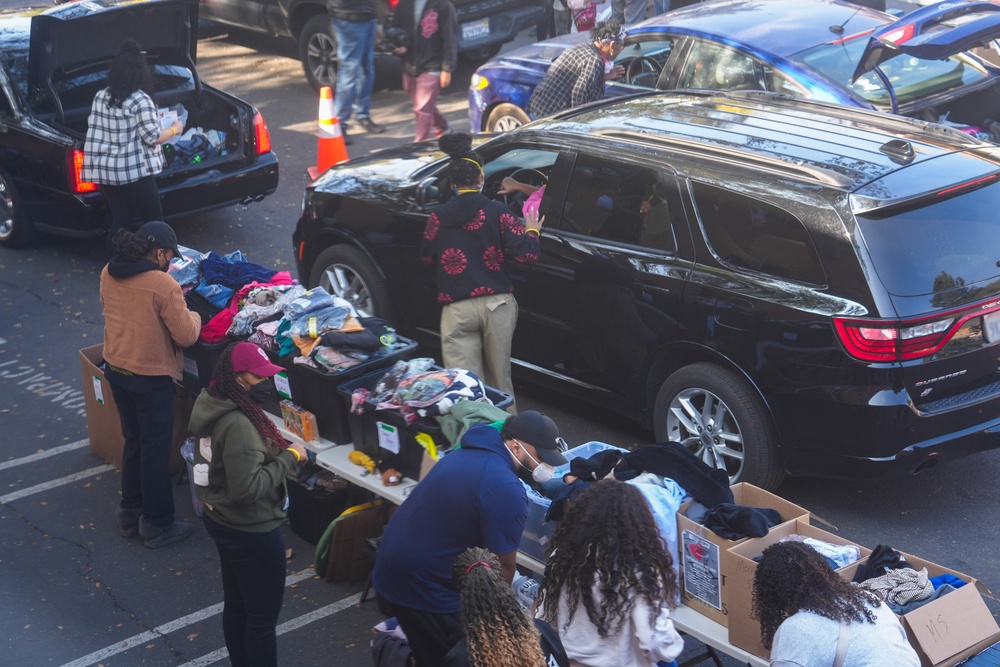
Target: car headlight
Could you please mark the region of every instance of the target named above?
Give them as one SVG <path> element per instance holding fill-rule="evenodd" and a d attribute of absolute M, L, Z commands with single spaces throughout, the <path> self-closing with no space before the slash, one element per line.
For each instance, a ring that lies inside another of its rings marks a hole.
<path fill-rule="evenodd" d="M 473 89 L 477 90 L 481 90 L 489 86 L 489 80 L 485 77 L 478 74 L 473 74 L 470 82 Z"/>

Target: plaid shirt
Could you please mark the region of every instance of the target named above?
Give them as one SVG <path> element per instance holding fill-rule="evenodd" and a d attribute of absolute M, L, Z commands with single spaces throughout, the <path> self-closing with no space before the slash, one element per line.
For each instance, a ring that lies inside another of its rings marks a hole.
<path fill-rule="evenodd" d="M 82 176 L 85 180 L 108 185 L 123 185 L 134 182 L 143 177 L 157 174 L 162 170 L 164 159 L 160 145 L 155 143 L 161 133 L 156 105 L 146 92 L 138 90 L 123 101 L 121 107 L 115 107 L 110 104 L 110 91 L 106 87 L 95 95 L 88 121 L 89 125 L 85 143 Z"/>
<path fill-rule="evenodd" d="M 604 61 L 598 49 L 590 43 L 584 43 L 573 47 L 567 50 L 556 59 L 532 94 L 528 107 L 528 113 L 535 119 L 553 114 L 559 111 L 603 99 L 605 95 L 604 72 Z"/>

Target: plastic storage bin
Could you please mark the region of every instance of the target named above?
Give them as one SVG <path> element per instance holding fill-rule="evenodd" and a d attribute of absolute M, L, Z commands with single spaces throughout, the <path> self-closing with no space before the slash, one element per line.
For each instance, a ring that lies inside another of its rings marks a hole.
<path fill-rule="evenodd" d="M 397 339 L 400 344 L 396 349 L 372 358 L 353 367 L 337 373 L 328 373 L 300 364 L 296 364 L 288 357 L 279 357 L 273 352 L 269 353 L 273 361 L 287 370 L 290 400 L 316 415 L 320 436 L 338 444 L 351 442 L 352 432 L 348 422 L 349 404 L 346 409 L 338 389 L 343 382 L 374 372 L 382 372 L 397 361 L 414 355 L 418 347 L 416 342 L 397 335 Z"/>
<path fill-rule="evenodd" d="M 190 390 L 197 392 L 208 386 L 212 378 L 215 367 L 221 354 L 232 341 L 228 339 L 217 343 L 206 343 L 200 340 L 190 347 L 183 350 L 184 362 L 183 385 Z"/>
<path fill-rule="evenodd" d="M 543 563 L 546 561 L 545 549 L 551 539 L 557 525 L 556 521 L 545 522 L 544 518 L 550 507 L 552 501 L 529 489 L 528 494 L 529 503 L 527 519 L 518 550 L 523 553 Z M 627 451 L 609 444 L 592 441 L 570 449 L 563 454 L 567 459 L 580 458 L 587 458 L 601 451 L 612 449 Z M 553 479 L 560 479 L 569 472 L 569 463 L 556 467 Z"/>
<path fill-rule="evenodd" d="M 312 545 L 316 545 L 328 525 L 349 507 L 363 501 L 366 492 L 360 487 L 348 483 L 344 489 L 331 490 L 320 487 L 311 487 L 289 476 L 286 481 L 289 496 L 288 519 L 293 533 Z"/>
<path fill-rule="evenodd" d="M 446 451 L 453 445 L 446 439 L 437 421 L 432 418 L 421 418 L 408 425 L 401 413 L 391 410 L 376 410 L 376 403 L 370 399 L 366 400 L 364 415 L 357 415 L 350 412 L 352 394 L 356 388 L 373 389 L 378 381 L 388 371 L 387 367 L 374 372 L 341 384 L 339 391 L 342 397 L 343 410 L 347 415 L 351 440 L 355 449 L 363 451 L 377 460 L 382 460 L 385 466 L 397 469 L 406 477 L 418 480 L 424 450 L 415 437 L 424 432 L 432 438 L 438 451 Z M 496 407 L 504 409 L 513 403 L 513 396 L 487 385 L 486 390 L 487 396 Z M 399 454 L 393 454 L 379 447 L 379 431 L 393 431 L 399 440 Z"/>

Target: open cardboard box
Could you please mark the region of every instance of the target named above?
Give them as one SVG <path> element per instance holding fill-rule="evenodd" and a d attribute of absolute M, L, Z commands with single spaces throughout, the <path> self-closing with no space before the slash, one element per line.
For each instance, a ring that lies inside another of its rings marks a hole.
<path fill-rule="evenodd" d="M 682 603 L 724 626 L 729 624 L 728 587 L 725 572 L 730 548 L 749 539 L 731 540 L 721 537 L 709 529 L 687 518 L 684 513 L 690 505 L 690 501 L 681 506 L 677 513 L 678 543 L 680 554 L 681 587 Z M 769 492 L 748 483 L 738 483 L 731 487 L 736 505 L 773 509 L 779 513 L 783 522 L 809 517 L 809 512 L 801 507 Z"/>
<path fill-rule="evenodd" d="M 760 624 L 752 615 L 752 595 L 753 581 L 757 563 L 753 559 L 760 556 L 767 547 L 792 534 L 796 534 L 839 545 L 856 544 L 849 540 L 812 526 L 807 518 L 798 518 L 775 527 L 764 537 L 750 539 L 731 548 L 724 573 L 728 580 L 729 592 L 729 642 L 734 645 L 762 658 L 767 658 L 769 653 L 760 642 Z M 847 580 L 852 579 L 859 563 L 870 555 L 871 550 L 859 545 L 854 546 L 859 546 L 861 554 L 859 561 L 836 571 Z"/>
<path fill-rule="evenodd" d="M 79 350 L 87 419 L 87 427 L 90 451 L 96 456 L 121 469 L 124 443 L 117 407 L 104 371 L 99 367 L 103 362 L 103 343 Z M 181 446 L 188 436 L 188 425 L 195 396 L 181 385 L 175 384 L 173 433 L 169 469 L 171 473 L 178 473 L 185 465 L 180 453 Z"/>
<path fill-rule="evenodd" d="M 982 583 L 970 576 L 908 554 L 902 554 L 915 570 L 927 568 L 929 578 L 950 572 L 968 584 L 899 617 L 912 645 L 919 655 L 923 667 L 945 667 L 956 664 L 969 657 L 1000 641 L 1000 628 L 983 600 L 983 595 L 994 596 Z"/>

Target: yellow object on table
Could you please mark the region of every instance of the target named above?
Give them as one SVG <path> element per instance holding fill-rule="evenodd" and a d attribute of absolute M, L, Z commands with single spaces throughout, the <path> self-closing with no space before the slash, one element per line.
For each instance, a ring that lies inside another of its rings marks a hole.
<path fill-rule="evenodd" d="M 349 461 L 355 464 L 363 467 L 370 473 L 374 473 L 376 468 L 376 462 L 369 456 L 363 452 L 356 450 L 349 453 L 348 458 Z"/>

